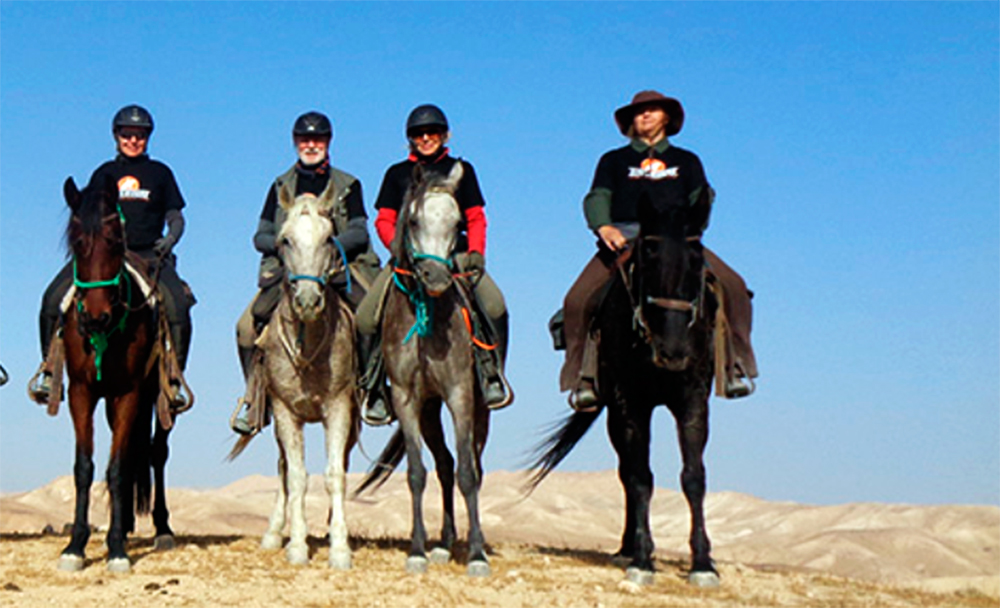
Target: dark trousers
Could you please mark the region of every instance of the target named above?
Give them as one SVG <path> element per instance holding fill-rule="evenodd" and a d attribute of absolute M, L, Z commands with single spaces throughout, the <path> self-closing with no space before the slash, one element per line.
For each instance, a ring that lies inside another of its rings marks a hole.
<path fill-rule="evenodd" d="M 563 305 L 566 358 L 560 374 L 560 391 L 574 390 L 582 377 L 595 378 L 597 371 L 596 360 L 589 360 L 585 370 L 584 361 L 590 326 L 599 305 L 604 286 L 610 281 L 617 270 L 616 255 L 601 246 L 597 253 L 586 266 L 565 297 Z M 744 375 L 752 378 L 757 376 L 757 368 L 750 340 L 752 313 L 750 297 L 743 278 L 707 248 L 703 248 L 709 273 L 721 284 L 723 296 L 721 304 L 728 320 L 733 361 L 727 367 L 727 373 Z M 741 374 L 733 367 L 737 365 L 741 368 Z"/>

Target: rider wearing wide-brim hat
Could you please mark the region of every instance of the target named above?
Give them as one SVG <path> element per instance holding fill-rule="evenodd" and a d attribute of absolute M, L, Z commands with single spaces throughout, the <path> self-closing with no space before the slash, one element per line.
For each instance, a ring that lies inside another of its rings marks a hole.
<path fill-rule="evenodd" d="M 345 254 L 351 278 L 351 290 L 343 289 L 341 293 L 350 308 L 356 309 L 379 269 L 380 261 L 372 249 L 368 231 L 361 182 L 355 177 L 331 164 L 330 147 L 334 135 L 332 121 L 322 112 L 310 111 L 299 116 L 293 124 L 292 137 L 297 156 L 296 163 L 275 179 L 268 191 L 253 240 L 255 247 L 262 255 L 258 281 L 259 291 L 241 316 L 237 326 L 238 352 L 245 377 L 249 380 L 259 332 L 267 325 L 281 297 L 281 282 L 284 271 L 278 252 L 277 237 L 286 218 L 286 210 L 278 203 L 282 198 L 291 201 L 301 194 L 311 194 L 331 201 L 334 234 Z M 249 394 L 246 405 L 233 420 L 233 429 L 241 434 L 252 434 L 260 430 L 259 421 L 267 421 L 260 411 L 253 408 L 265 408 L 266 404 L 249 402 Z M 367 342 L 361 341 L 358 345 L 362 360 L 367 356 Z M 346 276 L 341 276 L 338 286 L 346 288 Z"/>
<path fill-rule="evenodd" d="M 498 409 L 509 404 L 512 399 L 501 378 L 508 334 L 508 314 L 502 293 L 485 269 L 487 222 L 484 208 L 486 203 L 472 164 L 467 160 L 451 156 L 447 143 L 451 135 L 449 123 L 443 111 L 434 104 L 423 104 L 413 109 L 407 118 L 405 131 L 410 151 L 406 159 L 389 167 L 385 173 L 375 206 L 378 212 L 375 222 L 376 231 L 382 243 L 389 249 L 395 236 L 398 217 L 407 191 L 413 183 L 414 170 L 417 166 L 425 173 L 446 176 L 456 164 L 462 163 L 463 175 L 455 193 L 455 198 L 463 215 L 462 235 L 456 248 L 455 263 L 460 270 L 470 275 L 476 302 L 499 345 L 496 357 L 488 360 L 483 357 L 477 358 L 477 369 L 481 378 L 484 400 L 489 408 Z M 358 328 L 363 335 L 377 335 L 380 322 L 381 304 L 392 277 L 392 269 L 388 264 L 381 272 L 358 310 L 357 318 Z M 364 419 L 371 424 L 383 424 L 391 419 L 391 412 L 383 412 L 370 402 L 363 412 Z M 376 370 L 369 370 L 370 384 L 377 385 L 384 381 Z"/>
<path fill-rule="evenodd" d="M 672 145 L 667 137 L 681 132 L 685 116 L 681 102 L 656 91 L 637 92 L 630 103 L 616 110 L 614 117 L 620 132 L 631 140 L 628 145 L 606 152 L 599 161 L 591 187 L 583 202 L 588 225 L 598 236 L 598 250 L 565 297 L 563 310 L 566 359 L 560 375 L 560 390 L 570 391 L 570 405 L 579 411 L 594 411 L 601 405 L 597 381 L 596 357 L 585 357 L 585 352 L 593 348 L 589 328 L 605 287 L 612 278 L 620 255 L 640 233 L 639 203 L 646 201 L 659 208 L 694 205 L 699 202 L 713 203 L 714 195 L 699 157 L 692 152 Z M 750 295 L 742 278 L 708 249 L 704 248 L 708 271 L 721 285 L 723 293 L 721 311 L 727 317 L 726 353 L 716 356 L 726 356 L 725 396 L 732 398 L 751 394 L 757 369 L 750 341 L 751 313 Z M 691 237 L 699 237 L 707 226 L 707 222 Z"/>
<path fill-rule="evenodd" d="M 153 116 L 144 107 L 132 104 L 118 110 L 112 120 L 112 134 L 116 143 L 116 157 L 98 167 L 91 176 L 88 187 L 101 187 L 108 175 L 119 187 L 119 207 L 123 216 L 126 247 L 146 262 L 150 273 L 156 277 L 160 294 L 163 298 L 171 337 L 181 370 L 185 369 L 192 333 L 190 309 L 196 301 L 188 285 L 177 275 L 174 251 L 184 231 L 185 219 L 182 211 L 186 205 L 171 169 L 163 162 L 151 159 L 147 153 L 148 143 L 154 128 Z M 53 383 L 48 355 L 53 336 L 60 322 L 64 297 L 74 283 L 72 262 L 68 262 L 44 292 L 39 320 L 43 362 L 29 389 L 30 396 L 38 403 L 46 403 Z M 179 408 L 186 396 L 171 392 Z"/>

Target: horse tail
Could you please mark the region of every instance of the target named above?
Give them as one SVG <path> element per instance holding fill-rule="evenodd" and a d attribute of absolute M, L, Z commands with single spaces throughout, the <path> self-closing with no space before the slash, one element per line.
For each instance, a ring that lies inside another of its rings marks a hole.
<path fill-rule="evenodd" d="M 551 434 L 534 448 L 532 455 L 535 459 L 528 468 L 535 471 L 530 477 L 525 488 L 529 495 L 564 459 L 588 431 L 600 414 L 599 410 L 595 412 L 575 412 L 561 421 L 556 423 L 550 427 Z"/>
<path fill-rule="evenodd" d="M 397 429 L 386 445 L 382 452 L 370 468 L 360 486 L 351 495 L 356 498 L 371 487 L 374 491 L 387 482 L 390 475 L 405 457 L 405 437 L 402 429 Z"/>

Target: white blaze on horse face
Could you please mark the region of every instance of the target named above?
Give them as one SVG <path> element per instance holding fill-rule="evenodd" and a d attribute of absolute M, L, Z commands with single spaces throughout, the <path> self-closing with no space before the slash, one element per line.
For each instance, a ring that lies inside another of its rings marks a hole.
<path fill-rule="evenodd" d="M 456 244 L 457 226 L 461 219 L 461 214 L 456 200 L 450 192 L 436 190 L 427 193 L 422 204 L 422 211 L 418 224 L 410 235 L 416 252 L 446 259 L 450 257 Z"/>
<path fill-rule="evenodd" d="M 291 209 L 279 235 L 281 246 L 281 256 L 289 277 L 313 277 L 325 280 L 329 269 L 332 254 L 330 240 L 333 228 L 332 221 L 321 211 L 316 198 L 310 195 L 298 196 L 295 204 Z M 293 280 L 294 296 L 292 301 L 297 313 L 307 320 L 313 320 L 324 307 L 323 286 L 316 279 L 301 279 Z"/>

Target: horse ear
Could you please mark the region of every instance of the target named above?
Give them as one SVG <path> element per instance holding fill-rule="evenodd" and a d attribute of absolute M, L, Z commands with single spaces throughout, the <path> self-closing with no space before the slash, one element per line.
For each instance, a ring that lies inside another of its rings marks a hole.
<path fill-rule="evenodd" d="M 294 202 L 291 197 L 289 193 L 287 188 L 281 187 L 278 190 L 278 200 L 279 204 L 282 208 L 287 210 L 291 208 Z"/>
<path fill-rule="evenodd" d="M 422 167 L 419 163 L 415 163 L 413 168 L 412 175 L 412 184 L 415 186 L 423 182 L 425 177 L 425 173 Z"/>
<path fill-rule="evenodd" d="M 66 202 L 73 212 L 76 212 L 82 199 L 81 194 L 72 177 L 68 177 L 64 182 L 63 191 Z"/>
<path fill-rule="evenodd" d="M 453 192 L 457 190 L 458 185 L 464 174 L 464 169 L 462 161 L 460 159 L 453 167 L 449 173 L 445 183 L 446 187 Z"/>
<path fill-rule="evenodd" d="M 108 200 L 117 203 L 120 195 L 120 190 L 114 177 L 110 174 L 105 174 L 103 186 L 104 190 L 108 197 Z"/>

